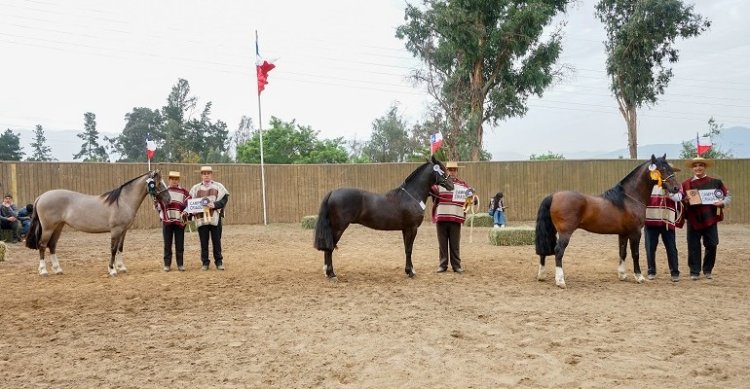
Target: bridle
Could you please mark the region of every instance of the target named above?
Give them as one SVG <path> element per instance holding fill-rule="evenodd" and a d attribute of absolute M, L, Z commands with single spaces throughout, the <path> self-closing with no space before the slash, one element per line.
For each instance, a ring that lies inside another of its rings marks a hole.
<path fill-rule="evenodd" d="M 165 186 L 167 185 L 163 185 L 165 189 L 161 190 L 162 191 L 157 190 L 158 186 L 155 178 L 159 174 L 158 171 L 150 171 L 149 176 L 146 181 L 147 192 L 154 200 L 169 189 Z"/>

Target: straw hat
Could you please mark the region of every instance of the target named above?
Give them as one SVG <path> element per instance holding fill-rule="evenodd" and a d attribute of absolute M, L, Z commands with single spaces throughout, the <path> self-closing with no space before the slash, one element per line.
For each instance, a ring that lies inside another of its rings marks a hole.
<path fill-rule="evenodd" d="M 198 171 L 202 173 L 205 172 L 213 172 L 213 170 L 211 166 L 201 166 L 200 171 Z"/>
<path fill-rule="evenodd" d="M 692 159 L 685 161 L 685 165 L 688 169 L 693 167 L 695 163 L 703 163 L 706 167 L 707 168 L 711 168 L 713 165 L 713 161 L 709 159 L 706 159 L 702 157 L 696 157 Z"/>
<path fill-rule="evenodd" d="M 457 169 L 460 167 L 456 161 L 449 161 L 445 163 L 446 169 L 453 169 L 453 168 Z"/>
<path fill-rule="evenodd" d="M 169 171 L 168 176 L 168 178 L 180 178 L 180 172 L 176 171 Z"/>

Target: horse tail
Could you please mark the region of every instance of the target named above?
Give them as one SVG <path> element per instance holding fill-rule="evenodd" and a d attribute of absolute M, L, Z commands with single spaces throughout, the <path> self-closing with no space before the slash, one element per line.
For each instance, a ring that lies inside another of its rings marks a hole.
<path fill-rule="evenodd" d="M 332 251 L 335 245 L 332 231 L 329 219 L 329 209 L 328 202 L 332 192 L 329 192 L 322 201 L 319 212 L 316 224 L 314 238 L 314 246 L 317 250 L 324 251 Z"/>
<path fill-rule="evenodd" d="M 539 255 L 553 255 L 557 240 L 557 231 L 552 221 L 551 216 L 550 209 L 553 197 L 549 194 L 541 203 L 538 211 L 537 218 L 535 236 L 535 241 L 536 253 Z"/>
<path fill-rule="evenodd" d="M 35 203 L 34 209 L 32 215 L 32 219 L 29 231 L 26 237 L 25 244 L 27 248 L 34 249 L 39 249 L 39 242 L 41 238 L 42 234 L 42 227 L 40 222 L 36 204 Z"/>

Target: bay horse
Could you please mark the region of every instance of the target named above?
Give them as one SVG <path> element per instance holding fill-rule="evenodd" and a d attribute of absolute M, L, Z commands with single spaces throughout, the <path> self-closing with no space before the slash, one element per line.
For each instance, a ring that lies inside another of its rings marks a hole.
<path fill-rule="evenodd" d="M 78 192 L 62 189 L 50 190 L 40 195 L 35 201 L 32 220 L 26 242 L 26 247 L 39 250 L 40 258 L 38 273 L 43 276 L 48 275 L 45 259 L 45 249 L 49 249 L 52 268 L 56 275 L 63 273 L 56 254 L 56 247 L 64 226 L 67 225 L 77 230 L 90 233 L 111 232 L 111 256 L 108 266 L 108 271 L 111 276 L 116 276 L 118 272 L 127 272 L 123 259 L 123 244 L 127 230 L 131 226 L 140 205 L 147 194 L 164 203 L 170 201 L 167 187 L 162 179 L 159 170 L 150 171 L 128 181 L 116 188 L 99 196 L 83 194 Z"/>
<path fill-rule="evenodd" d="M 671 194 L 680 191 L 680 184 L 676 181 L 673 169 L 666 159 L 666 154 L 658 159 L 652 154 L 651 159 L 641 164 L 624 177 L 618 184 L 598 196 L 592 196 L 573 191 L 560 191 L 548 196 L 542 201 L 537 214 L 535 243 L 536 251 L 540 259 L 537 280 L 545 280 L 545 259 L 547 255 L 555 255 L 555 278 L 557 286 L 565 288 L 565 281 L 562 265 L 563 256 L 574 231 L 579 228 L 595 233 L 604 234 L 617 234 L 619 238 L 619 258 L 618 274 L 620 280 L 626 280 L 625 259 L 629 242 L 633 262 L 635 281 L 641 284 L 644 280 L 639 263 L 639 244 L 645 220 L 645 212 L 653 187 L 657 183 L 664 186 Z"/>
<path fill-rule="evenodd" d="M 433 156 L 409 175 L 400 186 L 384 194 L 378 194 L 355 188 L 340 188 L 327 193 L 321 203 L 314 234 L 314 248 L 324 252 L 324 272 L 329 279 L 336 279 L 332 261 L 332 253 L 343 234 L 350 224 L 354 223 L 378 230 L 401 230 L 403 239 L 406 259 L 405 264 L 405 273 L 410 277 L 416 276 L 411 259 L 413 244 L 419 228 L 424 218 L 425 203 L 433 185 L 440 185 L 449 190 L 453 189 L 453 184 L 448 178 L 444 165 Z"/>

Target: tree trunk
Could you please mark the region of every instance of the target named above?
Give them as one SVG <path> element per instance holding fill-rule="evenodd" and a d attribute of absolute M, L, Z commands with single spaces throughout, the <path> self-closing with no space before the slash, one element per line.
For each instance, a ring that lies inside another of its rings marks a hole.
<path fill-rule="evenodd" d="M 638 159 L 637 150 L 637 112 L 635 107 L 628 107 L 627 112 L 628 114 L 626 118 L 627 122 L 628 132 L 628 147 L 631 159 Z"/>
<path fill-rule="evenodd" d="M 626 122 L 628 131 L 628 148 L 631 159 L 637 159 L 637 110 L 635 106 L 628 104 L 622 99 L 618 97 L 617 100 L 619 110 Z"/>
<path fill-rule="evenodd" d="M 471 147 L 471 161 L 479 161 L 481 153 L 483 140 L 483 117 L 484 97 L 483 89 L 484 85 L 483 72 L 483 65 L 482 61 L 475 63 L 470 82 L 470 99 L 469 130 L 473 133 L 474 137 Z M 468 139 L 472 139 L 470 135 Z"/>

